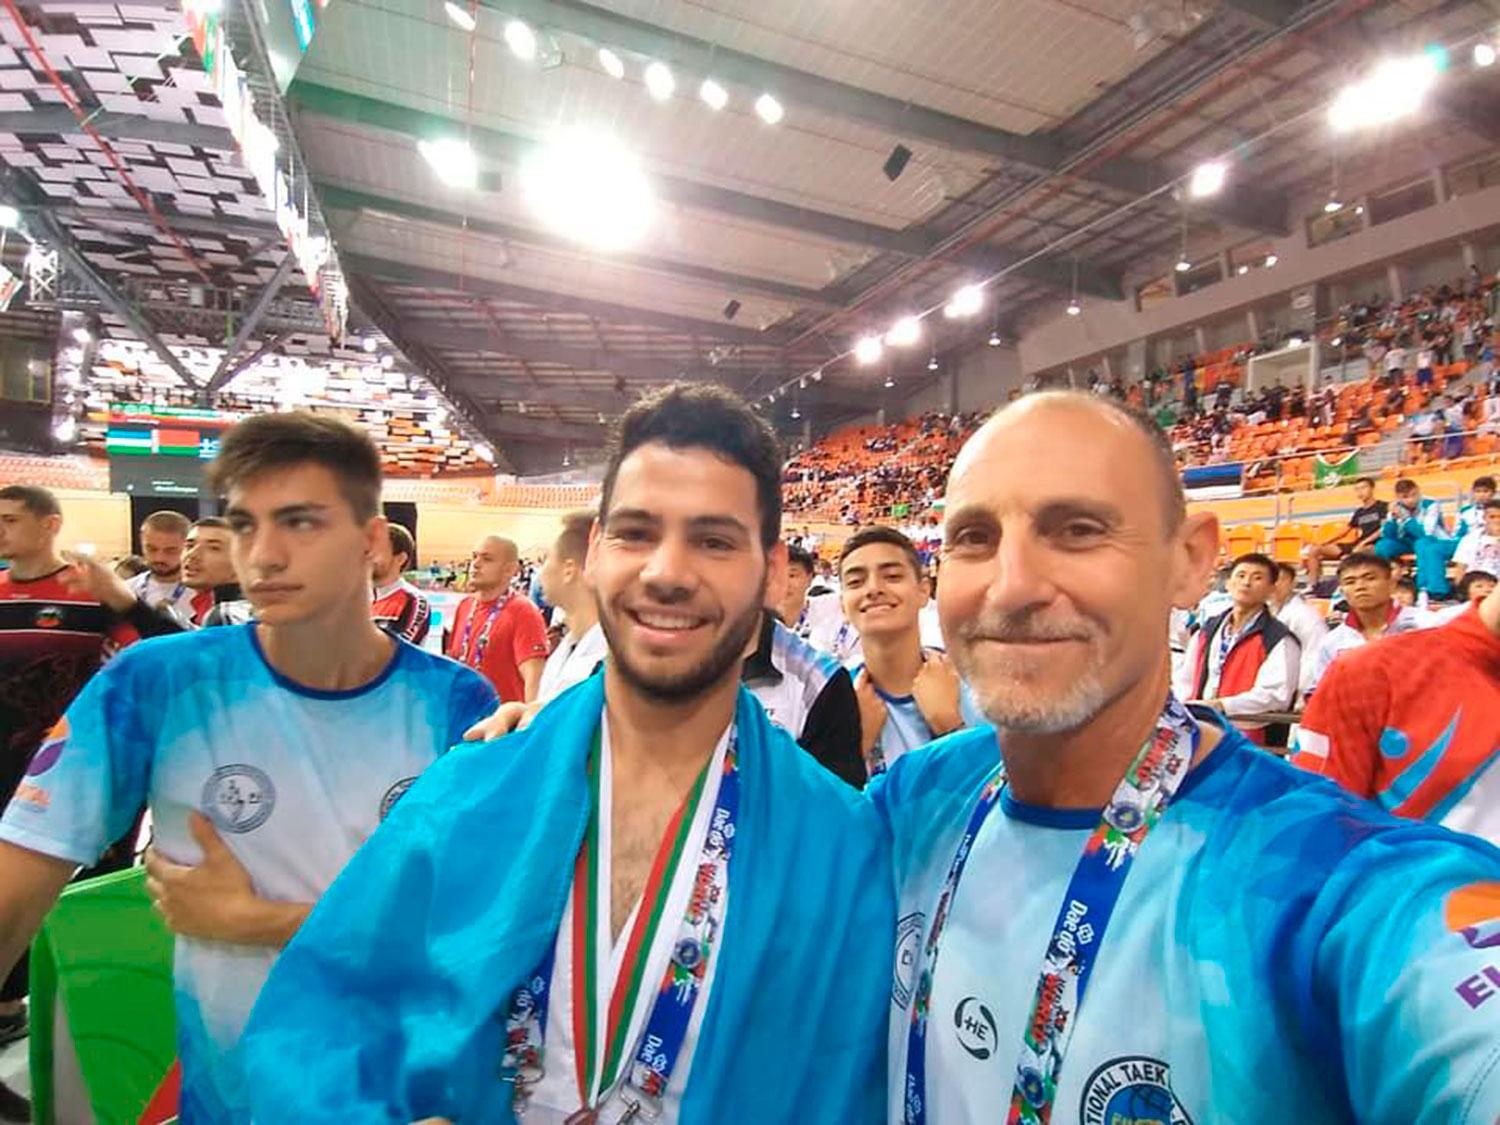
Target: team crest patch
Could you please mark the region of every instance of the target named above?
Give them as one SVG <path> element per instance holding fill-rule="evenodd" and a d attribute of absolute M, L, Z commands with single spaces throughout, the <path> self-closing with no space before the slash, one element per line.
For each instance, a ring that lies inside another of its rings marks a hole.
<path fill-rule="evenodd" d="M 892 996 L 898 1007 L 905 1009 L 909 1004 L 915 987 L 922 940 L 925 929 L 925 913 L 915 912 L 903 917 L 898 923 L 896 939 L 894 973 Z"/>
<path fill-rule="evenodd" d="M 34 620 L 36 627 L 43 629 L 53 629 L 61 625 L 63 621 L 63 612 L 61 608 L 56 606 L 43 606 L 36 611 Z"/>
<path fill-rule="evenodd" d="M 414 776 L 399 780 L 388 789 L 382 798 L 379 808 L 379 819 L 383 821 L 397 802 L 411 787 L 418 778 Z"/>
<path fill-rule="evenodd" d="M 1170 1088 L 1170 1066 L 1163 1061 L 1144 1056 L 1125 1056 L 1108 1061 L 1096 1069 L 1084 1084 L 1078 1118 L 1083 1125 L 1193 1125 L 1191 1118 Z"/>
<path fill-rule="evenodd" d="M 32 757 L 25 772 L 25 777 L 37 777 L 46 773 L 56 765 L 64 750 L 70 730 L 67 719 L 63 716 L 56 724 Z"/>
<path fill-rule="evenodd" d="M 275 803 L 275 791 L 272 781 L 264 771 L 250 765 L 236 764 L 216 769 L 205 784 L 201 798 L 202 811 L 219 828 L 230 833 L 247 833 L 261 826 L 271 816 Z"/>

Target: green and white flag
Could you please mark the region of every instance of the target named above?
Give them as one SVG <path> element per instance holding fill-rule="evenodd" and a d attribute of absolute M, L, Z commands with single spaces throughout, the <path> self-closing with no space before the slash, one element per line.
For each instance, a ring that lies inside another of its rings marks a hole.
<path fill-rule="evenodd" d="M 1333 487 L 1349 483 L 1360 474 L 1358 451 L 1352 450 L 1343 454 L 1330 457 L 1320 453 L 1315 457 L 1314 478 L 1315 488 Z"/>

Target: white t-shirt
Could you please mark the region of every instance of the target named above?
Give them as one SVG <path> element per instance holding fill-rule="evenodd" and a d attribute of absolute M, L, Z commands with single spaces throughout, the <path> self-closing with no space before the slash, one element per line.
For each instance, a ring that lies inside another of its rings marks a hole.
<path fill-rule="evenodd" d="M 545 664 L 538 688 L 537 701 L 544 703 L 567 689 L 588 678 L 607 654 L 607 644 L 600 626 L 597 622 L 580 637 L 570 631 L 564 636 Z"/>
<path fill-rule="evenodd" d="M 1477 529 L 1466 534 L 1456 548 L 1452 560 L 1461 565 L 1466 572 L 1475 570 L 1487 572 L 1500 578 L 1500 538 L 1485 534 L 1482 530 Z"/>
<path fill-rule="evenodd" d="M 696 878 L 696 860 L 717 799 L 730 732 L 727 728 L 715 749 L 678 866 L 674 872 L 655 937 L 646 958 L 640 997 L 631 1018 L 616 1082 L 606 1091 L 591 1091 L 592 1103 L 599 1107 L 601 1125 L 614 1125 L 629 1108 L 619 1096 L 649 1016 L 656 984 L 663 979 Z M 544 1074 L 534 1088 L 520 1120 L 527 1125 L 561 1125 L 580 1108 L 573 1023 L 573 919 L 577 886 L 571 890 L 557 934 L 544 1049 Z M 604 1017 L 641 903 L 637 902 L 616 940 L 610 933 L 609 889 L 612 884 L 610 846 L 612 835 L 612 759 L 607 717 L 602 718 L 599 790 L 599 902 L 595 964 L 609 968 L 597 974 L 595 1011 Z M 709 950 L 702 990 L 693 1008 L 682 1048 L 661 1103 L 660 1125 L 676 1125 L 705 1011 L 711 999 L 719 946 L 716 942 Z M 596 1075 L 603 1071 L 604 1032 L 601 1026 L 594 1034 L 598 1056 L 594 1068 Z M 729 906 L 726 886 L 720 922 L 727 917 Z"/>
<path fill-rule="evenodd" d="M 188 623 L 193 620 L 193 608 L 192 601 L 195 591 L 187 587 L 180 579 L 170 580 L 161 580 L 148 570 L 127 581 L 127 585 L 135 596 L 151 608 L 166 606 Z"/>

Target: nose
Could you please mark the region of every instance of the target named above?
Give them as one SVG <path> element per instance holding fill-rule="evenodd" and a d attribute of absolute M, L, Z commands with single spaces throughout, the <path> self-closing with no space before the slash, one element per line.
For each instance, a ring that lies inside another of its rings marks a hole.
<path fill-rule="evenodd" d="M 284 547 L 277 529 L 271 526 L 252 530 L 242 541 L 242 557 L 245 565 L 251 573 L 262 576 L 273 574 L 285 568 L 286 562 Z"/>
<path fill-rule="evenodd" d="M 687 544 L 677 536 L 664 535 L 649 554 L 640 573 L 640 579 L 652 598 L 661 601 L 680 601 L 690 597 L 694 582 Z"/>
<path fill-rule="evenodd" d="M 1056 594 L 1056 588 L 1050 576 L 1046 552 L 1028 527 L 1004 528 L 991 564 L 991 573 L 985 600 L 991 609 L 1002 614 L 1012 614 L 1051 602 Z"/>

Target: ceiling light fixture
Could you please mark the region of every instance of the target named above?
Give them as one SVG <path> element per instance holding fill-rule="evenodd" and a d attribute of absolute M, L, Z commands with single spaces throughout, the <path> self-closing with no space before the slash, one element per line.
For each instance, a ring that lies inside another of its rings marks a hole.
<path fill-rule="evenodd" d="M 380 365 L 383 369 L 388 370 L 392 369 L 395 363 L 394 356 L 387 354 L 381 357 Z"/>
<path fill-rule="evenodd" d="M 863 365 L 869 365 L 879 361 L 883 353 L 884 349 L 881 339 L 877 336 L 866 336 L 858 341 L 854 349 L 855 360 Z"/>
<path fill-rule="evenodd" d="M 921 326 L 918 317 L 908 315 L 898 319 L 885 336 L 885 342 L 894 347 L 905 347 L 915 344 L 921 337 Z"/>
<path fill-rule="evenodd" d="M 638 244 L 645 236 L 655 216 L 655 201 L 651 186 L 635 157 L 614 136 L 582 128 L 565 131 L 527 156 L 520 173 L 523 194 L 532 210 L 553 230 L 590 248 L 614 252 Z"/>
<path fill-rule="evenodd" d="M 944 315 L 949 319 L 957 319 L 972 316 L 981 311 L 984 301 L 983 288 L 978 285 L 968 285 L 957 290 L 944 307 Z"/>
<path fill-rule="evenodd" d="M 435 175 L 447 186 L 459 189 L 472 190 L 478 182 L 478 164 L 476 156 L 468 141 L 453 137 L 419 140 L 418 150 L 431 167 Z"/>
<path fill-rule="evenodd" d="M 779 101 L 769 93 L 765 93 L 759 96 L 754 104 L 757 115 L 767 124 L 775 125 L 781 122 L 784 116 L 784 109 Z"/>
<path fill-rule="evenodd" d="M 1175 271 L 1181 273 L 1185 273 L 1191 270 L 1192 264 L 1185 256 L 1181 256 L 1175 264 Z"/>
<path fill-rule="evenodd" d="M 1200 199 L 1212 196 L 1222 190 L 1227 177 L 1227 166 L 1221 161 L 1210 161 L 1198 165 L 1194 170 L 1189 181 L 1188 190 L 1191 198 Z"/>
<path fill-rule="evenodd" d="M 1330 195 L 1328 201 L 1324 204 L 1323 209 L 1325 214 L 1333 214 L 1343 209 L 1344 205 L 1335 195 Z"/>
<path fill-rule="evenodd" d="M 622 79 L 625 73 L 625 65 L 619 56 L 608 48 L 600 48 L 597 53 L 597 60 L 602 70 L 612 78 L 617 80 Z"/>
<path fill-rule="evenodd" d="M 1072 316 L 1077 316 L 1081 314 L 1082 308 L 1078 300 L 1075 298 L 1070 300 L 1066 308 L 1067 315 Z"/>
<path fill-rule="evenodd" d="M 1279 263 L 1279 258 L 1275 253 L 1270 253 L 1265 257 L 1264 264 L 1268 269 L 1274 267 Z"/>
<path fill-rule="evenodd" d="M 811 378 L 815 382 L 820 382 L 823 377 L 823 368 L 818 368 L 812 372 Z"/>
<path fill-rule="evenodd" d="M 930 358 L 927 367 L 928 371 L 937 371 L 939 368 L 939 363 L 935 353 Z"/>
<path fill-rule="evenodd" d="M 1002 343 L 1002 339 L 997 329 L 992 331 L 988 338 L 987 343 L 989 347 L 1000 347 Z"/>
<path fill-rule="evenodd" d="M 461 29 L 466 32 L 475 31 L 476 21 L 472 12 L 467 8 L 453 0 L 445 0 L 444 9 L 450 20 Z"/>
<path fill-rule="evenodd" d="M 894 388 L 895 384 L 893 377 L 887 374 L 883 383 L 884 388 L 889 389 Z"/>
<path fill-rule="evenodd" d="M 503 33 L 505 41 L 512 54 L 523 61 L 532 61 L 537 55 L 537 37 L 532 28 L 522 20 L 512 19 L 505 24 Z"/>
<path fill-rule="evenodd" d="M 1237 267 L 1237 275 L 1242 276 L 1248 274 L 1250 267 L 1246 264 L 1242 264 Z"/>
<path fill-rule="evenodd" d="M 367 354 L 372 354 L 378 349 L 378 340 L 372 335 L 363 337 L 361 344 L 363 351 Z"/>
<path fill-rule="evenodd" d="M 802 417 L 799 406 L 794 405 L 790 413 L 790 418 L 793 420 L 797 420 Z"/>
<path fill-rule="evenodd" d="M 1497 53 L 1495 47 L 1488 43 L 1480 42 L 1473 47 L 1472 56 L 1474 64 L 1478 67 L 1485 68 L 1495 64 Z"/>
<path fill-rule="evenodd" d="M 676 86 L 675 79 L 668 67 L 660 61 L 653 61 L 645 68 L 644 79 L 647 90 L 653 99 L 663 102 L 671 98 Z"/>
<path fill-rule="evenodd" d="M 1366 77 L 1347 86 L 1336 97 L 1328 109 L 1331 128 L 1339 132 L 1388 124 L 1415 113 L 1436 81 L 1442 66 L 1442 60 L 1432 52 L 1423 52 L 1406 58 L 1387 59 L 1376 66 Z"/>
<path fill-rule="evenodd" d="M 705 78 L 699 87 L 699 95 L 703 102 L 715 111 L 721 110 L 728 104 L 728 94 L 724 87 L 711 78 Z"/>

